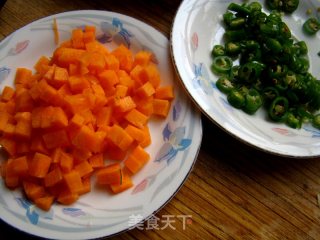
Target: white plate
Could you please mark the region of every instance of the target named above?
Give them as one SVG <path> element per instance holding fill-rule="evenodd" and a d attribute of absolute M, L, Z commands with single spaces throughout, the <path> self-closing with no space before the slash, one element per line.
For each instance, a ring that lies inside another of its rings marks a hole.
<path fill-rule="evenodd" d="M 222 16 L 230 2 L 236 2 L 241 3 L 244 1 L 218 0 L 184 0 L 178 10 L 173 25 L 171 36 L 171 46 L 174 63 L 184 86 L 194 101 L 199 107 L 213 122 L 232 135 L 248 144 L 270 153 L 291 157 L 315 157 L 320 155 L 320 131 L 307 124 L 300 130 L 296 130 L 288 127 L 283 124 L 279 124 L 273 123 L 267 120 L 266 111 L 262 108 L 253 116 L 248 115 L 242 111 L 234 108 L 229 105 L 224 94 L 223 94 L 216 88 L 215 83 L 218 77 L 211 73 L 210 67 L 212 60 L 210 54 L 212 47 L 216 44 L 221 44 L 224 31 L 222 24 Z M 302 24 L 307 18 L 307 9 L 312 9 L 313 16 L 318 15 L 317 9 L 320 5 L 319 1 L 315 0 L 313 1 L 301 1 L 298 10 L 291 15 L 287 15 L 283 18 L 290 28 L 293 34 L 297 39 L 306 41 L 309 48 L 309 58 L 311 61 L 311 71 L 314 76 L 320 77 L 320 58 L 316 54 L 320 51 L 319 38 L 319 33 L 311 38 L 302 33 Z M 265 7 L 262 9 L 267 12 Z"/>
<path fill-rule="evenodd" d="M 194 109 L 183 91 L 176 85 L 175 76 L 170 58 L 169 43 L 166 37 L 152 27 L 130 17 L 110 12 L 100 11 L 74 11 L 44 18 L 34 22 L 13 33 L 0 43 L 0 91 L 6 85 L 12 85 L 16 67 L 24 66 L 31 69 L 38 58 L 42 55 L 51 56 L 55 47 L 52 27 L 53 17 L 57 19 L 62 41 L 70 38 L 70 33 L 72 29 L 86 25 L 96 25 L 98 39 L 111 48 L 121 43 L 128 45 L 133 52 L 146 48 L 154 53 L 153 61 L 157 62 L 163 80 L 162 84 L 174 84 L 176 97 L 172 104 L 169 116 L 163 121 L 152 120 L 149 124 L 153 142 L 147 149 L 151 156 L 151 161 L 133 179 L 135 185 L 130 189 L 117 195 L 111 195 L 104 191 L 97 189 L 83 196 L 74 204 L 70 206 L 55 204 L 49 212 L 43 212 L 25 199 L 19 190 L 11 191 L 5 187 L 2 179 L 0 179 L 0 218 L 20 230 L 42 237 L 58 239 L 87 239 L 108 236 L 127 230 L 138 219 L 145 219 L 157 211 L 169 201 L 182 185 L 190 172 L 195 162 L 201 141 L 202 131 L 200 114 Z"/>

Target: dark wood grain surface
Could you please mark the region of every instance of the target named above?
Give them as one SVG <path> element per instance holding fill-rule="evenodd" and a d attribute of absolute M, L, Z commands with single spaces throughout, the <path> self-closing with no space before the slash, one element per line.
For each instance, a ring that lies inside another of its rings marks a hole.
<path fill-rule="evenodd" d="M 320 239 L 320 210 L 317 199 L 317 195 L 320 191 L 320 159 L 292 159 L 273 156 L 250 147 L 233 138 L 209 121 L 206 117 L 202 115 L 203 125 L 203 140 L 197 161 L 192 172 L 184 185 L 170 202 L 155 215 L 162 220 L 167 215 L 175 216 L 174 229 L 168 227 L 163 229 L 144 230 L 134 229 L 112 238 L 118 239 Z M 8 0 L 0 12 L 0 41 L 16 30 L 33 21 L 46 16 L 66 11 L 84 9 L 94 9 L 112 11 L 128 15 L 143 21 L 159 30 L 169 38 L 171 26 L 176 11 L 181 1 L 175 0 L 152 1 L 140 0 L 133 1 L 125 0 L 101 0 L 96 1 L 74 0 L 32 0 L 28 1 L 16 0 Z M 0 239 L 12 239 L 14 235 L 20 239 L 33 239 L 34 237 L 24 234 L 1 222 L 0 227 Z M 182 219 L 176 216 L 189 216 L 184 229 Z"/>

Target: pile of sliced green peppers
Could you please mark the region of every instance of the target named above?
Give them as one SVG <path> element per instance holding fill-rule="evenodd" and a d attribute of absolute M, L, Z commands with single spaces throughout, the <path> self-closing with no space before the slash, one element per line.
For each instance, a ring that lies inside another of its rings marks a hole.
<path fill-rule="evenodd" d="M 215 45 L 212 50 L 212 59 L 211 71 L 220 76 L 216 83 L 217 88 L 226 95 L 229 102 L 233 107 L 240 109 L 249 114 L 254 114 L 260 107 L 265 107 L 271 120 L 277 122 L 283 122 L 292 128 L 301 128 L 303 123 L 310 122 L 315 127 L 320 129 L 320 115 L 316 114 L 320 107 L 320 82 L 308 72 L 310 63 L 307 58 L 308 48 L 304 41 L 297 41 L 292 38 L 290 29 L 283 21 L 279 11 L 284 11 L 290 13 L 297 8 L 299 1 L 295 0 L 271 0 L 266 3 L 272 10 L 269 15 L 263 12 L 260 2 L 242 3 L 244 4 L 231 3 L 223 15 L 225 30 L 224 44 Z M 238 58 L 240 63 L 235 66 L 232 62 Z"/>

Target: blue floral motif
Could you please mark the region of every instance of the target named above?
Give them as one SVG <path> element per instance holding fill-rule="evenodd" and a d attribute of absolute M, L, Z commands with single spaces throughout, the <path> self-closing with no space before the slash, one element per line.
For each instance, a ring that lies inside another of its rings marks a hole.
<path fill-rule="evenodd" d="M 177 121 L 180 116 L 180 115 L 182 108 L 180 101 L 177 101 L 173 107 L 173 113 L 172 111 L 173 115 L 173 120 L 176 121 Z"/>
<path fill-rule="evenodd" d="M 2 81 L 6 79 L 10 73 L 11 71 L 11 69 L 7 67 L 1 67 L 0 70 L 0 81 Z"/>
<path fill-rule="evenodd" d="M 130 38 L 133 37 L 133 34 L 125 28 L 124 29 L 123 23 L 120 19 L 116 18 L 112 18 L 112 23 L 106 22 L 101 22 L 100 27 L 103 33 L 102 35 L 97 37 L 97 40 L 102 43 L 108 43 L 113 41 L 119 44 L 124 43 L 129 49 L 131 44 Z"/>
<path fill-rule="evenodd" d="M 212 94 L 213 90 L 211 89 L 215 87 L 215 84 L 209 80 L 209 75 L 207 70 L 203 63 L 199 63 L 198 65 L 196 64 L 192 65 L 194 66 L 194 72 L 195 76 L 192 80 L 193 86 L 195 89 L 200 88 L 204 91 L 204 93 L 208 95 L 211 94 Z"/>
<path fill-rule="evenodd" d="M 68 207 L 70 208 L 63 208 L 62 212 L 67 215 L 71 216 L 72 217 L 77 217 L 84 216 L 87 214 L 84 211 L 79 208 L 72 208 Z"/>
<path fill-rule="evenodd" d="M 179 151 L 183 151 L 188 147 L 189 147 L 192 141 L 192 140 L 188 138 L 184 138 L 185 132 L 185 127 L 179 127 L 172 131 L 171 130 L 169 124 L 167 124 L 162 132 L 163 138 L 165 142 L 162 146 L 157 155 L 155 159 L 155 162 L 159 162 L 166 161 L 168 166 L 174 159 Z"/>
<path fill-rule="evenodd" d="M 310 126 L 311 127 L 307 126 L 306 126 L 302 128 L 304 129 L 304 130 L 311 133 L 313 135 L 311 136 L 312 138 L 316 138 L 320 137 L 320 131 Z"/>
<path fill-rule="evenodd" d="M 26 215 L 31 224 L 37 225 L 39 220 L 39 217 L 41 217 L 45 219 L 49 219 L 52 220 L 53 218 L 53 210 L 51 210 L 47 212 L 43 211 L 38 208 L 33 204 L 27 200 L 23 198 L 16 198 L 16 200 L 20 206 L 26 209 Z"/>

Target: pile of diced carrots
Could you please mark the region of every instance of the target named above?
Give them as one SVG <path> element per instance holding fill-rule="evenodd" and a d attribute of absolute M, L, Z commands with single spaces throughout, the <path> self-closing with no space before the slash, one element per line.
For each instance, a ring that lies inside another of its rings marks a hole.
<path fill-rule="evenodd" d="M 169 111 L 171 102 L 174 97 L 172 85 L 160 86 L 161 79 L 158 68 L 152 61 L 152 54 L 144 50 L 134 54 L 123 44 L 111 51 L 96 40 L 96 29 L 92 26 L 86 26 L 85 29 L 74 29 L 70 39 L 60 44 L 50 58 L 42 56 L 34 66 L 34 71 L 22 67 L 17 69 L 13 87 L 5 86 L 0 97 L 0 144 L 6 152 L 7 160 L 1 163 L 1 174 L 7 187 L 11 189 L 21 187 L 28 199 L 32 201 L 41 209 L 48 210 L 55 201 L 68 205 L 74 203 L 81 195 L 91 191 L 91 184 L 103 185 L 109 192 L 118 193 L 130 188 L 133 184 L 131 178 L 148 162 L 150 155 L 145 149 L 151 142 L 148 122 L 151 116 L 166 117 Z M 93 174 L 97 180 L 92 183 Z"/>

